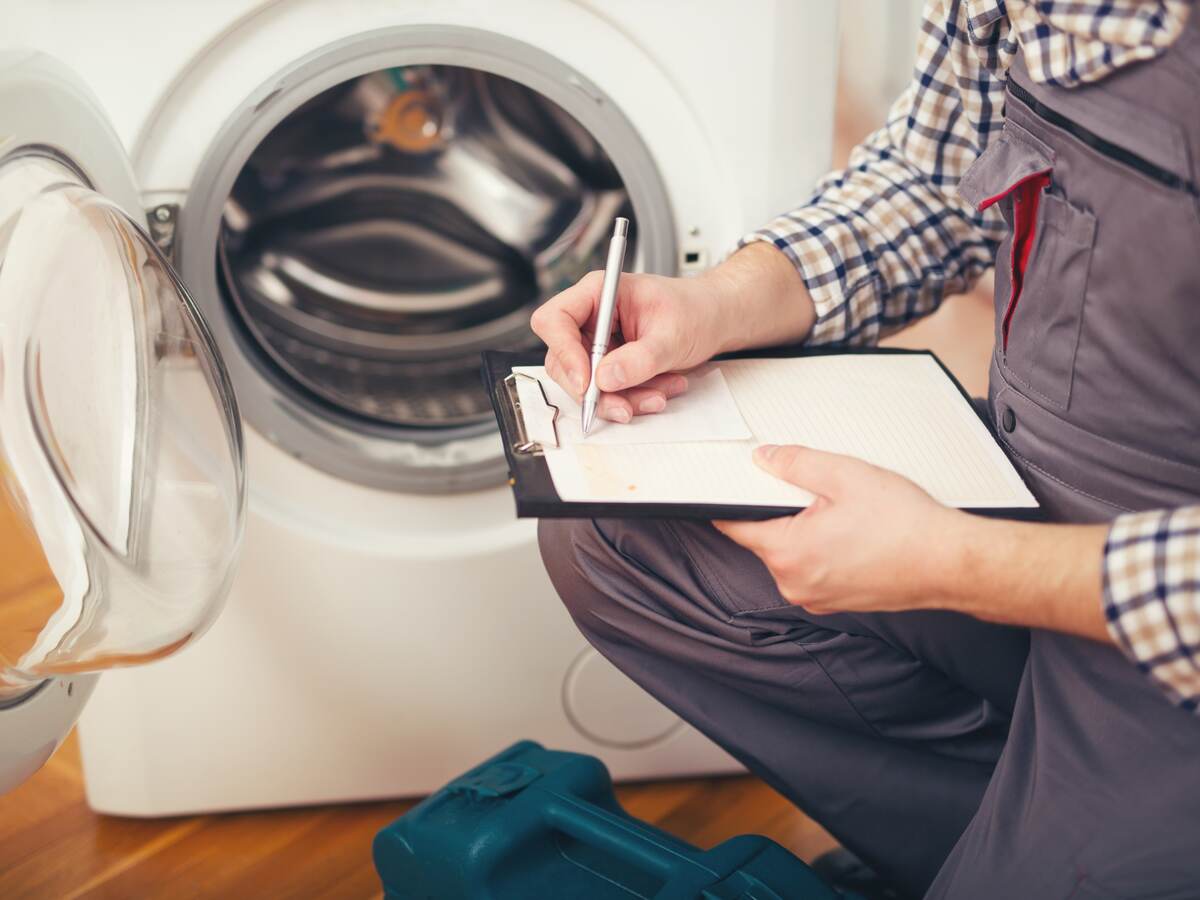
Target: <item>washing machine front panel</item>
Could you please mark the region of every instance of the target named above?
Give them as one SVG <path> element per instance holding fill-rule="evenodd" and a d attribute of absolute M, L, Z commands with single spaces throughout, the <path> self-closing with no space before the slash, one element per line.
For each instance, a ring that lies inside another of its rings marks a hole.
<path fill-rule="evenodd" d="M 252 516 L 246 540 L 259 550 L 244 562 L 226 610 L 204 641 L 147 672 L 106 672 L 80 724 L 88 800 L 100 812 L 128 815 L 166 815 L 228 809 L 331 802 L 426 794 L 515 740 L 529 738 L 557 748 L 601 755 L 617 779 L 734 770 L 733 760 L 590 652 L 566 610 L 556 601 L 532 539 L 533 522 L 521 522 L 524 538 L 518 545 L 473 545 L 448 558 L 415 555 L 406 559 L 327 541 L 320 534 L 296 535 L 285 523 Z"/>
<path fill-rule="evenodd" d="M 4 111 L 3 132 L 0 136 L 0 154 L 9 157 L 25 153 L 39 153 L 58 160 L 76 173 L 82 183 L 116 203 L 134 220 L 144 224 L 145 215 L 128 155 L 101 102 L 68 65 L 49 55 L 31 50 L 0 50 L 0 103 Z"/>

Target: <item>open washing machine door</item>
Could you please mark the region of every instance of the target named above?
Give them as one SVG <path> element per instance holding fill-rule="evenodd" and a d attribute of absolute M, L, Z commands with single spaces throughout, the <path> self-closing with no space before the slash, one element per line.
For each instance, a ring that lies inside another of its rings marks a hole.
<path fill-rule="evenodd" d="M 85 88 L 65 67 L 44 55 L 0 53 L 0 391 L 0 773 L 0 791 L 12 786 L 41 766 L 70 729 L 100 670 L 160 660 L 197 639 L 213 621 L 227 592 L 242 533 L 245 499 L 241 430 L 231 385 L 207 327 L 171 267 L 137 219 L 137 193 L 121 144 Z"/>

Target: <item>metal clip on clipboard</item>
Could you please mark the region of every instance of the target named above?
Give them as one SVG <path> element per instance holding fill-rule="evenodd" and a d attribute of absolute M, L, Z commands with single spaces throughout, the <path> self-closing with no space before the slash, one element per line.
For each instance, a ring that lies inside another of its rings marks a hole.
<path fill-rule="evenodd" d="M 559 446 L 557 423 L 559 408 L 549 402 L 541 382 L 532 376 L 514 372 L 506 376 L 497 386 L 497 394 L 501 402 L 497 404 L 505 421 L 504 432 L 512 437 L 511 448 L 514 453 L 532 456 L 541 455 L 547 446 L 553 449 Z M 523 393 L 526 401 L 522 403 L 521 384 L 531 387 L 536 384 L 537 391 L 527 390 Z"/>

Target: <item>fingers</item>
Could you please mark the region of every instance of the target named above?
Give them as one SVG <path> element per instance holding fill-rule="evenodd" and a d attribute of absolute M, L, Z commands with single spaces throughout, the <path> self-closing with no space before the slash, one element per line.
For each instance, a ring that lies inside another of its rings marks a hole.
<path fill-rule="evenodd" d="M 589 357 L 581 331 L 592 316 L 600 289 L 601 273 L 593 272 L 540 306 L 532 315 L 530 324 L 534 332 L 547 346 L 546 366 L 548 374 L 565 390 L 577 399 L 582 398 L 590 373 Z"/>
<path fill-rule="evenodd" d="M 627 390 L 621 394 L 629 403 L 635 415 L 643 415 L 661 412 L 666 408 L 667 402 L 666 394 L 662 391 L 651 387 L 639 387 Z"/>
<path fill-rule="evenodd" d="M 861 476 L 864 468 L 871 468 L 868 464 L 854 458 L 798 446 L 762 445 L 755 450 L 754 461 L 772 475 L 816 494 L 817 499 L 808 510 L 820 509 L 842 493 L 856 476 Z M 782 549 L 798 540 L 797 531 L 805 517 L 801 516 L 787 516 L 764 521 L 713 521 L 714 527 L 732 540 L 755 553 L 773 570 Z"/>
<path fill-rule="evenodd" d="M 668 399 L 681 395 L 687 391 L 689 384 L 688 377 L 679 373 L 664 373 L 649 380 L 645 386 L 655 388 L 662 391 Z"/>
<path fill-rule="evenodd" d="M 582 350 L 577 354 L 565 347 L 554 349 L 548 349 L 545 360 L 545 367 L 548 375 L 578 402 L 582 400 L 590 372 L 590 364 Z"/>
<path fill-rule="evenodd" d="M 597 373 L 597 384 L 602 391 L 614 392 L 640 385 L 670 368 L 672 364 L 671 349 L 661 337 L 648 336 L 640 339 L 629 341 L 610 351 L 600 363 Z"/>
<path fill-rule="evenodd" d="M 685 392 L 688 384 L 685 376 L 674 373 L 663 373 L 636 387 L 620 392 L 620 396 L 628 400 L 635 414 L 650 414 L 664 411 L 668 400 Z"/>
<path fill-rule="evenodd" d="M 620 392 L 602 395 L 597 407 L 598 415 L 609 420 L 624 423 L 630 421 L 633 416 L 651 414 L 663 411 L 666 407 L 668 400 L 685 392 L 688 386 L 687 377 L 676 373 L 665 373 L 651 379 L 643 385 Z"/>
<path fill-rule="evenodd" d="M 662 411 L 670 398 L 687 389 L 686 377 L 667 372 L 678 351 L 668 335 L 676 330 L 669 314 L 664 325 L 652 315 L 641 320 L 626 308 L 634 339 L 629 341 L 630 331 L 625 332 L 626 342 L 614 337 L 615 346 L 606 354 L 597 371 L 596 383 L 603 395 L 597 410 L 600 416 L 618 422 L 628 422 L 636 415 L 651 414 Z M 532 329 L 547 345 L 545 366 L 551 378 L 578 401 L 583 398 L 591 377 L 589 329 L 594 321 L 603 273 L 593 272 L 574 285 L 549 300 L 535 311 L 531 320 Z M 637 306 L 632 277 L 621 282 L 618 314 L 622 304 Z M 653 325 L 650 335 L 644 332 L 648 322 Z M 644 331 L 637 335 L 639 324 Z"/>
<path fill-rule="evenodd" d="M 832 498 L 842 494 L 856 472 L 869 465 L 855 458 L 799 446 L 785 446 L 763 445 L 755 450 L 754 461 L 763 469 L 776 477 L 805 489 L 817 495 Z"/>
<path fill-rule="evenodd" d="M 625 340 L 608 351 L 596 374 L 597 387 L 604 393 L 613 394 L 647 386 L 651 379 L 676 367 L 675 362 L 683 360 L 693 343 L 681 338 L 680 316 L 675 302 L 678 287 L 665 288 L 656 281 L 641 281 L 632 276 L 620 282 L 616 315 Z M 582 397 L 591 376 L 589 331 L 594 325 L 603 277 L 602 273 L 593 272 L 546 302 L 534 312 L 531 321 L 532 329 L 547 345 L 546 367 L 553 380 L 577 398 Z M 654 395 L 638 394 L 626 397 L 629 403 L 614 402 L 611 409 L 618 411 L 627 409 L 631 415 L 661 408 Z M 670 391 L 662 388 L 663 399 L 669 399 Z"/>
<path fill-rule="evenodd" d="M 602 394 L 597 404 L 597 415 L 604 419 L 622 424 L 627 423 L 632 419 L 633 413 L 632 404 L 620 394 Z"/>

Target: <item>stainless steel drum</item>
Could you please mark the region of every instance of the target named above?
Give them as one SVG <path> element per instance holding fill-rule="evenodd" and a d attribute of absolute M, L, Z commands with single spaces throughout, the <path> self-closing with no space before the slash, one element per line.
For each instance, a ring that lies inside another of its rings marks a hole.
<path fill-rule="evenodd" d="M 608 226 L 614 216 L 633 214 L 621 179 L 594 138 L 556 105 L 509 78 L 452 66 L 411 66 L 372 73 L 322 92 L 278 124 L 248 159 L 226 204 L 220 259 L 230 297 L 247 329 L 271 361 L 307 391 L 342 410 L 397 426 L 441 426 L 486 420 L 492 413 L 478 376 L 480 349 L 532 346 L 528 317 L 537 302 L 602 264 Z"/>
<path fill-rule="evenodd" d="M 676 266 L 675 226 L 662 177 L 636 130 L 601 88 L 544 50 L 489 32 L 457 26 L 421 26 L 377 31 L 322 48 L 257 88 L 227 121 L 198 167 L 173 233 L 179 269 L 201 303 L 231 373 L 245 418 L 259 434 L 320 470 L 376 488 L 425 492 L 470 490 L 502 483 L 506 466 L 479 370 L 480 350 L 537 347 L 527 321 L 536 305 L 601 263 L 613 217 L 628 216 L 634 223 L 630 268 L 670 274 Z M 155 212 L 172 222 L 170 209 Z"/>

